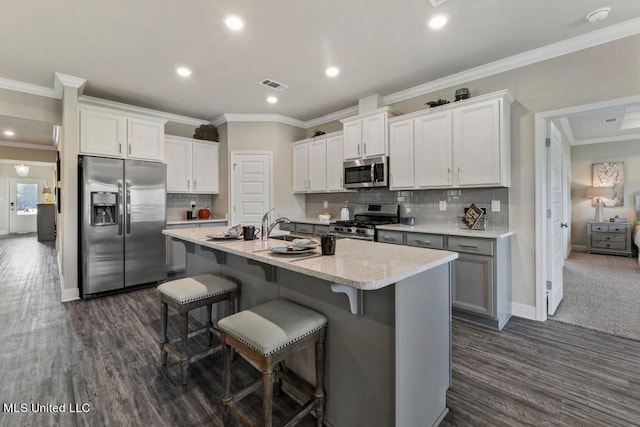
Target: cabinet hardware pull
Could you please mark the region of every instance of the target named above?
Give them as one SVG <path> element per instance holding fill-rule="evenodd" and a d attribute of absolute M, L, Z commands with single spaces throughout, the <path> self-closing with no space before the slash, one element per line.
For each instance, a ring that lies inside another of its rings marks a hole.
<path fill-rule="evenodd" d="M 128 153 L 130 156 L 131 152 L 131 144 L 128 144 Z"/>
<path fill-rule="evenodd" d="M 383 236 L 384 240 L 394 241 L 397 239 L 387 236 Z"/>
<path fill-rule="evenodd" d="M 431 242 L 427 240 L 415 240 L 419 243 L 426 244 L 430 244 Z"/>
<path fill-rule="evenodd" d="M 462 177 L 462 171 L 460 167 L 458 167 L 458 183 L 461 184 L 463 182 Z"/>
<path fill-rule="evenodd" d="M 448 183 L 450 184 L 452 180 L 452 176 L 451 169 L 452 168 L 448 167 Z"/>
<path fill-rule="evenodd" d="M 357 144 L 357 154 L 360 155 L 360 144 Z"/>
<path fill-rule="evenodd" d="M 119 154 L 123 153 L 122 152 L 122 143 L 119 143 Z"/>
<path fill-rule="evenodd" d="M 187 184 L 188 190 L 192 189 L 190 187 L 190 180 L 187 180 Z"/>
<path fill-rule="evenodd" d="M 194 180 L 194 192 L 197 188 L 197 182 L 198 181 Z"/>
<path fill-rule="evenodd" d="M 462 245 L 458 245 L 459 247 L 466 248 L 476 249 L 479 248 L 475 245 L 464 245 L 460 244 Z"/>
<path fill-rule="evenodd" d="M 366 150 L 367 152 L 366 147 L 366 143 L 367 142 L 363 143 L 363 148 L 364 146 L 363 151 L 364 155 L 366 155 Z"/>

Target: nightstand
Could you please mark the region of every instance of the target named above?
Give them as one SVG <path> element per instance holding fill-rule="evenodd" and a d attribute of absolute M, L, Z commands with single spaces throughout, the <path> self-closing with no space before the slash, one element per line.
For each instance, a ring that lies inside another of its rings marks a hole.
<path fill-rule="evenodd" d="M 587 221 L 587 252 L 590 253 L 594 252 L 597 253 L 632 256 L 631 223 L 620 223 Z"/>

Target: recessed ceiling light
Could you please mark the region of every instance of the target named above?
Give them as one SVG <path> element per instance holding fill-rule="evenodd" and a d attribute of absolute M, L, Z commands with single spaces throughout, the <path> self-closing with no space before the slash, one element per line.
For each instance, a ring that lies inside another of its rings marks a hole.
<path fill-rule="evenodd" d="M 590 22 L 597 22 L 605 19 L 608 15 L 612 8 L 608 7 L 603 7 L 595 10 L 589 13 L 586 17 L 586 19 Z"/>
<path fill-rule="evenodd" d="M 178 67 L 176 70 L 177 74 L 182 77 L 187 77 L 191 76 L 192 72 L 191 70 L 185 67 Z"/>
<path fill-rule="evenodd" d="M 430 20 L 428 24 L 430 28 L 435 29 L 435 30 L 440 29 L 446 25 L 448 18 L 444 15 L 436 15 Z"/>
<path fill-rule="evenodd" d="M 4 130 L 4 135 L 7 136 L 14 136 L 15 134 L 15 132 L 10 130 L 6 130 L 5 132 Z"/>
<path fill-rule="evenodd" d="M 278 102 L 278 98 L 274 96 L 271 96 L 267 97 L 267 102 L 271 104 L 274 104 Z"/>
<path fill-rule="evenodd" d="M 244 27 L 245 23 L 244 19 L 242 17 L 235 15 L 229 15 L 225 17 L 224 21 L 226 26 L 230 29 L 235 31 L 239 31 L 240 30 Z"/>
<path fill-rule="evenodd" d="M 330 77 L 336 77 L 339 73 L 340 72 L 339 68 L 338 68 L 334 66 L 330 66 L 332 67 L 328 67 L 325 71 L 326 75 Z"/>

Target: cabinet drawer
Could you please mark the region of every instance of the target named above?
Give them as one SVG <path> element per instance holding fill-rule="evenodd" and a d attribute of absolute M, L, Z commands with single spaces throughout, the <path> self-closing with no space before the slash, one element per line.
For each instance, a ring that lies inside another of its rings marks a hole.
<path fill-rule="evenodd" d="M 325 234 L 329 234 L 330 231 L 330 227 L 327 225 L 314 225 L 314 234 L 318 236 Z"/>
<path fill-rule="evenodd" d="M 626 242 L 620 242 L 600 241 L 593 241 L 591 247 L 594 248 L 615 249 L 616 250 L 626 250 Z"/>
<path fill-rule="evenodd" d="M 377 230 L 377 241 L 379 242 L 395 244 L 400 244 L 400 245 L 404 244 L 404 234 L 403 232 L 384 230 Z"/>
<path fill-rule="evenodd" d="M 494 256 L 494 241 L 487 239 L 480 239 L 451 236 L 448 239 L 448 250 L 458 252 Z"/>
<path fill-rule="evenodd" d="M 444 249 L 444 240 L 443 236 L 439 235 L 410 232 L 406 234 L 406 245 L 413 246 L 422 247 L 436 249 Z"/>
<path fill-rule="evenodd" d="M 298 223 L 295 225 L 295 229 L 296 233 L 310 234 L 314 234 L 314 227 L 312 224 Z"/>
<path fill-rule="evenodd" d="M 279 225 L 279 229 L 283 231 L 295 231 L 295 227 L 297 225 L 294 223 L 280 223 Z"/>
<path fill-rule="evenodd" d="M 625 234 L 627 230 L 628 225 L 598 224 L 591 224 L 590 226 L 592 232 L 601 232 L 620 233 Z"/>
<path fill-rule="evenodd" d="M 616 242 L 620 242 L 624 244 L 626 241 L 626 234 L 602 233 L 592 233 L 592 241 L 594 244 L 601 241 Z"/>

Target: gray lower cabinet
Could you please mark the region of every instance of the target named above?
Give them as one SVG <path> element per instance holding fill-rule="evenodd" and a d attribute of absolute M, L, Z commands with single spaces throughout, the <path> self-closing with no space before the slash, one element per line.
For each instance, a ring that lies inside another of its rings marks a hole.
<path fill-rule="evenodd" d="M 186 268 L 186 249 L 184 243 L 167 236 L 166 247 L 167 271 L 169 273 L 174 273 L 184 271 Z M 217 225 L 226 225 L 223 223 L 195 223 L 191 224 L 177 224 L 167 225 L 167 229 L 183 229 L 192 228 L 209 227 Z"/>
<path fill-rule="evenodd" d="M 415 232 L 408 232 L 377 229 L 377 241 L 395 244 L 402 244 L 433 249 L 444 249 L 459 253 L 459 258 L 452 262 L 451 274 L 452 314 L 457 317 L 500 330 L 504 327 L 511 316 L 511 284 L 510 237 L 498 239 L 490 238 L 475 238 Z"/>
<path fill-rule="evenodd" d="M 55 204 L 37 204 L 37 241 L 50 241 L 56 239 L 56 214 L 55 210 L 56 206 Z"/>
<path fill-rule="evenodd" d="M 280 230 L 284 231 L 288 231 L 295 235 L 300 235 L 301 237 L 312 236 L 320 236 L 324 234 L 328 234 L 330 229 L 329 225 L 325 225 L 305 223 L 300 223 L 293 222 L 289 223 L 281 223 L 279 226 Z"/>

